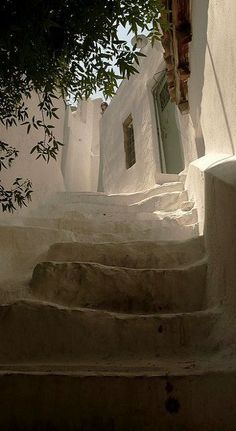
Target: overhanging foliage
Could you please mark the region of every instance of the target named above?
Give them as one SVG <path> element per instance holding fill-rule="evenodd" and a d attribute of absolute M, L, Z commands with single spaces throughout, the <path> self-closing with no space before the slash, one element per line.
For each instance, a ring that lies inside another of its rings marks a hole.
<path fill-rule="evenodd" d="M 130 48 L 127 42 L 119 39 L 118 29 L 122 26 L 127 28 L 136 35 L 140 31 L 148 31 L 150 39 L 154 41 L 160 34 L 159 27 L 165 25 L 162 0 L 95 0 L 0 0 L 0 120 L 4 126 L 9 127 L 20 124 L 26 127 L 29 133 L 31 126 L 43 130 L 43 140 L 33 144 L 32 153 L 36 153 L 37 158 L 42 157 L 48 162 L 52 156 L 55 160 L 61 143 L 56 140 L 53 133 L 53 127 L 48 121 L 53 117 L 57 118 L 57 109 L 52 105 L 56 90 L 65 100 L 69 93 L 74 95 L 75 99 L 87 97 L 98 90 L 102 91 L 105 97 L 109 97 L 113 95 L 117 86 L 117 82 L 120 78 L 129 77 L 135 72 L 141 53 L 135 48 Z M 37 91 L 39 99 L 38 107 L 40 115 L 29 118 L 27 106 L 24 101 L 31 97 L 32 91 Z M 13 211 L 13 207 L 7 205 L 8 200 L 4 198 L 4 189 L 2 185 L 0 202 L 5 210 Z M 8 167 L 4 161 L 4 150 L 1 154 L 3 167 Z"/>

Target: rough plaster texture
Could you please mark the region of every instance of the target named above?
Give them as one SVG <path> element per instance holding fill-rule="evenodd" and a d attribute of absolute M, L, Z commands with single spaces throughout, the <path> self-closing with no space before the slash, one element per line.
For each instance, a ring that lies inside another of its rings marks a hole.
<path fill-rule="evenodd" d="M 140 61 L 140 74 L 133 76 L 127 81 L 123 81 L 115 96 L 111 102 L 103 117 L 101 127 L 101 156 L 100 189 L 110 193 L 131 192 L 151 188 L 157 181 L 157 172 L 160 172 L 160 165 L 157 132 L 153 100 L 151 90 L 160 75 L 160 72 L 164 70 L 165 66 L 163 61 L 161 44 L 156 44 L 152 50 L 150 46 L 145 47 L 143 52 L 148 56 Z M 133 120 L 135 141 L 136 159 L 136 164 L 129 169 L 126 169 L 124 144 L 123 127 L 123 123 L 130 114 L 132 114 Z"/>
<path fill-rule="evenodd" d="M 48 261 L 69 262 L 95 262 L 106 265 L 135 268 L 175 268 L 184 265 L 190 264 L 195 261 L 203 259 L 205 251 L 203 237 L 198 237 L 184 242 L 179 241 L 159 242 L 135 241 L 114 243 L 108 242 L 100 244 L 86 243 L 70 243 L 66 242 L 53 244 L 49 249 L 46 260 Z"/>
<path fill-rule="evenodd" d="M 202 310 L 205 292 L 207 267 L 206 262 L 180 268 L 158 269 L 144 269 L 122 268 L 107 266 L 96 263 L 81 263 L 77 262 L 71 263 L 46 262 L 37 265 L 34 270 L 31 285 L 32 292 L 36 297 L 51 302 L 65 305 L 108 310 L 113 311 L 153 313 L 158 312 L 180 312 Z"/>
<path fill-rule="evenodd" d="M 71 191 L 97 191 L 98 182 L 100 151 L 100 128 L 101 110 L 100 106 L 103 99 L 94 99 L 96 100 L 80 101 L 78 104 L 77 109 L 72 111 L 70 107 L 67 108 L 66 115 L 66 119 L 64 129 L 64 139 L 65 145 L 63 153 L 62 168 L 65 181 L 66 190 Z"/>
<path fill-rule="evenodd" d="M 151 361 L 158 361 L 159 357 L 172 359 L 177 361 L 182 358 L 188 360 L 202 356 L 206 358 L 217 351 L 217 341 L 211 335 L 221 316 L 217 310 L 207 310 L 188 313 L 174 313 L 136 314 L 112 312 L 93 309 L 65 307 L 43 301 L 27 300 L 0 305 L 0 317 L 1 321 L 0 332 L 1 341 L 0 364 L 17 365 L 21 366 L 34 365 L 35 369 L 42 364 L 50 366 L 59 365 L 67 367 L 82 363 L 98 364 L 107 361 L 111 366 L 133 361 L 139 364 Z M 161 370 L 165 376 L 165 367 Z"/>

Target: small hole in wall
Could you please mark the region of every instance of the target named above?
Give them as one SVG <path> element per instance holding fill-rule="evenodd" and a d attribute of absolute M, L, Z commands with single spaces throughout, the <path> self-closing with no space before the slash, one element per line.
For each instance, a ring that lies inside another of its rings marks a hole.
<path fill-rule="evenodd" d="M 170 414 L 174 414 L 178 413 L 180 409 L 180 405 L 179 401 L 175 398 L 174 397 L 170 397 L 166 400 L 165 405 L 166 409 Z"/>
<path fill-rule="evenodd" d="M 163 327 L 161 324 L 158 329 L 159 334 L 160 333 L 163 333 Z"/>

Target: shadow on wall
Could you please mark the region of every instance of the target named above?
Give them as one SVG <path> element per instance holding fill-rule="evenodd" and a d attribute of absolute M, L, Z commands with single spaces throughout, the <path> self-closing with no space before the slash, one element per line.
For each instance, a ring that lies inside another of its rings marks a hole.
<path fill-rule="evenodd" d="M 212 69 L 214 76 L 216 87 L 219 97 L 222 108 L 222 111 L 226 126 L 232 151 L 232 154 L 235 154 L 233 139 L 233 138 L 230 127 L 229 121 L 228 119 L 226 110 L 223 96 L 220 84 L 220 81 L 217 74 L 212 53 L 208 41 L 207 44 L 207 48 L 211 64 Z"/>
<path fill-rule="evenodd" d="M 205 146 L 200 122 L 201 114 L 201 105 L 204 81 L 205 59 L 207 40 L 208 14 L 209 0 L 193 0 L 192 5 L 192 27 L 193 35 L 191 47 L 191 56 L 190 60 L 191 66 L 191 78 L 189 86 L 190 112 L 191 117 L 196 133 L 196 146 L 198 158 L 205 155 Z"/>

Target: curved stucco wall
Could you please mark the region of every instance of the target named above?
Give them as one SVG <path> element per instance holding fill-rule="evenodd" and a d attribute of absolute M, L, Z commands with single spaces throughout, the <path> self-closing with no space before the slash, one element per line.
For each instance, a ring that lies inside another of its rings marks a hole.
<path fill-rule="evenodd" d="M 233 156 L 218 163 L 205 171 L 205 179 L 206 187 L 205 191 L 206 219 L 204 232 L 206 241 L 206 246 L 208 254 L 208 272 L 207 305 L 210 307 L 218 307 L 221 311 L 221 318 L 215 330 L 218 339 L 218 343 L 221 347 L 235 352 L 236 310 L 236 291 L 235 287 L 236 281 L 236 179 L 236 157 Z"/>
<path fill-rule="evenodd" d="M 154 104 L 152 98 L 151 90 L 158 78 L 165 67 L 163 60 L 163 52 L 160 44 L 156 44 L 153 49 L 148 45 L 143 51 L 148 57 L 141 59 L 140 69 L 140 73 L 133 76 L 128 80 L 123 81 L 117 93 L 111 102 L 103 117 L 101 127 L 101 155 L 102 159 L 100 177 L 102 176 L 104 191 L 109 193 L 130 192 L 152 187 L 156 182 L 156 175 L 159 170 L 160 173 L 160 166 L 157 131 L 154 108 Z M 126 170 L 123 129 L 123 123 L 131 113 L 132 114 L 134 130 L 136 158 L 136 163 L 130 168 Z"/>
<path fill-rule="evenodd" d="M 204 230 L 209 257 L 209 276 L 210 282 L 209 287 L 208 298 L 211 305 L 215 305 L 217 301 L 222 303 L 233 309 L 235 315 L 236 295 L 235 285 L 236 279 L 236 268 L 235 264 L 236 260 L 236 157 L 232 156 L 222 161 L 207 169 L 205 173 L 206 181 L 206 193 L 205 197 L 206 211 L 206 221 Z"/>

